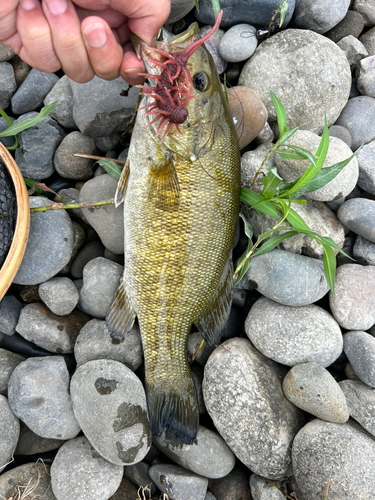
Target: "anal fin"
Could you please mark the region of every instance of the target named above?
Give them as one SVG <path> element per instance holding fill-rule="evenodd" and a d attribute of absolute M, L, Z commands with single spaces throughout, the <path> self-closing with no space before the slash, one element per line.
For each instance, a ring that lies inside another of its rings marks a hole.
<path fill-rule="evenodd" d="M 130 302 L 125 290 L 124 282 L 121 275 L 120 284 L 117 290 L 109 311 L 106 318 L 107 329 L 117 338 L 120 339 L 132 328 L 136 315 L 135 311 Z"/>
<path fill-rule="evenodd" d="M 130 171 L 130 163 L 127 159 L 123 169 L 118 183 L 117 188 L 115 195 L 115 207 L 117 207 L 124 201 L 126 192 L 128 179 Z"/>

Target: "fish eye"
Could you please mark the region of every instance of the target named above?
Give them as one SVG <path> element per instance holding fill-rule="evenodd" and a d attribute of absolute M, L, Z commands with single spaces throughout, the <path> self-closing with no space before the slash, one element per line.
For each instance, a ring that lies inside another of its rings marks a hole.
<path fill-rule="evenodd" d="M 210 81 L 208 75 L 204 72 L 199 72 L 195 74 L 193 78 L 193 82 L 194 88 L 200 92 L 204 92 L 209 87 Z"/>

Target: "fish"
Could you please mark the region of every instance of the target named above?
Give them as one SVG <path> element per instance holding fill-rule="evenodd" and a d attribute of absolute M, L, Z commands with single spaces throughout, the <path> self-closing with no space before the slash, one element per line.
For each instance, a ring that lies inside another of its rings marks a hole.
<path fill-rule="evenodd" d="M 240 189 L 240 154 L 235 128 L 215 65 L 203 42 L 216 31 L 221 19 L 221 12 L 209 36 L 199 39 L 197 22 L 180 35 L 168 35 L 153 48 L 140 41 L 137 49 L 145 64 L 150 84 L 142 89 L 143 96 L 132 134 L 128 157 L 119 181 L 115 197 L 116 206 L 123 202 L 125 237 L 124 244 L 125 262 L 123 275 L 106 319 L 108 328 L 116 337 L 123 338 L 138 317 L 145 360 L 145 386 L 151 431 L 157 437 L 165 431 L 184 445 L 193 443 L 197 435 L 199 416 L 196 391 L 189 367 L 187 352 L 188 339 L 192 326 L 196 326 L 210 345 L 217 345 L 231 308 L 233 277 L 232 250 L 238 220 Z"/>

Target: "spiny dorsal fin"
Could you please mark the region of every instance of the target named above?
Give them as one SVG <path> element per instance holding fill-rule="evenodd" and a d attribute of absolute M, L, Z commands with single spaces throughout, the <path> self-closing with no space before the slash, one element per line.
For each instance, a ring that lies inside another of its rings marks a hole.
<path fill-rule="evenodd" d="M 172 156 L 168 155 L 162 160 L 158 162 L 150 164 L 149 179 L 149 200 L 153 203 L 155 207 L 165 211 L 175 211 L 179 209 L 180 193 L 180 188 L 177 173 L 173 161 Z"/>
<path fill-rule="evenodd" d="M 121 275 L 120 284 L 117 290 L 106 319 L 107 328 L 116 338 L 121 339 L 133 326 L 136 314 L 126 294 L 124 283 Z"/>
<path fill-rule="evenodd" d="M 130 171 L 130 164 L 129 160 L 126 160 L 126 162 L 122 171 L 121 176 L 118 183 L 116 192 L 115 197 L 115 207 L 117 207 L 124 201 L 125 197 L 128 179 Z"/>

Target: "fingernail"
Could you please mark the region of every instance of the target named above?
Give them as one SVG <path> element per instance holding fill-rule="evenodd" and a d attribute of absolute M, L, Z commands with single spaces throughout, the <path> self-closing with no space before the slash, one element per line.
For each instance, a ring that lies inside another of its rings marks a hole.
<path fill-rule="evenodd" d="M 127 78 L 134 79 L 139 78 L 139 73 L 141 73 L 143 72 L 143 68 L 139 68 L 141 67 L 137 68 L 131 68 L 127 70 L 124 70 L 124 72 Z"/>
<path fill-rule="evenodd" d="M 84 28 L 83 35 L 88 44 L 89 45 L 94 48 L 99 48 L 103 46 L 107 42 L 108 38 L 106 33 L 105 28 L 102 23 L 94 23 Z"/>
<path fill-rule="evenodd" d="M 68 5 L 67 0 L 45 0 L 48 8 L 51 14 L 56 15 L 58 15 L 64 13 L 67 9 Z"/>
<path fill-rule="evenodd" d="M 21 7 L 25 10 L 31 10 L 37 7 L 38 3 L 40 3 L 35 0 L 21 0 L 20 3 Z"/>

